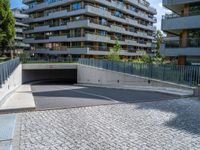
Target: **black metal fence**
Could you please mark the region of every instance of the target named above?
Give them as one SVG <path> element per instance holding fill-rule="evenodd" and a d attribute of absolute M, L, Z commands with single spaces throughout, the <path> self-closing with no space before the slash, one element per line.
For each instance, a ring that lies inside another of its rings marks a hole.
<path fill-rule="evenodd" d="M 152 78 L 155 79 L 181 84 L 192 86 L 197 86 L 200 82 L 200 67 L 198 66 L 181 66 L 177 65 L 159 64 L 147 64 L 143 63 L 123 62 L 119 62 L 104 60 L 90 59 L 83 58 L 79 59 L 79 64 L 82 64 L 96 67 L 114 71 L 135 75 Z"/>
<path fill-rule="evenodd" d="M 20 63 L 20 59 L 18 58 L 14 58 L 16 59 L 6 61 L 1 63 L 0 64 L 0 88 L 10 76 L 15 69 Z"/>

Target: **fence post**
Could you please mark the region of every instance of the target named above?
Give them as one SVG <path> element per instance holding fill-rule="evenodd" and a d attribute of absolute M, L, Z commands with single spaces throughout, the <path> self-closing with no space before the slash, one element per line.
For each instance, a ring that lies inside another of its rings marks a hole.
<path fill-rule="evenodd" d="M 165 80 L 165 65 L 163 65 L 163 77 L 162 78 L 164 82 Z"/>
<path fill-rule="evenodd" d="M 195 88 L 194 95 L 197 96 L 200 100 L 200 83 L 196 89 Z"/>
<path fill-rule="evenodd" d="M 153 64 L 150 63 L 149 66 L 150 66 L 149 70 L 150 68 L 150 76 L 148 77 L 152 78 L 153 76 Z"/>

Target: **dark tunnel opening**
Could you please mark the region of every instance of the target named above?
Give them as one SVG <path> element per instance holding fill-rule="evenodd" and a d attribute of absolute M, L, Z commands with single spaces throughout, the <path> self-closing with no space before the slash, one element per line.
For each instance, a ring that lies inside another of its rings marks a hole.
<path fill-rule="evenodd" d="M 77 70 L 75 69 L 57 69 L 47 70 L 43 69 L 45 70 L 23 70 L 22 75 L 22 81 L 25 85 L 27 83 L 31 83 L 49 84 L 76 84 L 77 82 Z"/>

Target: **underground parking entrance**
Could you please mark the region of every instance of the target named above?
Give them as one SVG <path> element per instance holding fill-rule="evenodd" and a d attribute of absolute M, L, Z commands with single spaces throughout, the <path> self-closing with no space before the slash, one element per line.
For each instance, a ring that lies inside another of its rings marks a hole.
<path fill-rule="evenodd" d="M 156 92 L 150 91 L 144 91 L 121 89 L 109 88 L 88 86 L 82 85 L 77 84 L 78 71 L 77 70 L 77 65 L 70 64 L 66 65 L 54 65 L 50 64 L 50 65 L 29 64 L 27 65 L 23 65 L 22 78 L 24 83 L 31 83 L 31 86 L 36 106 L 36 110 L 60 109 L 71 108 L 92 106 L 105 105 L 124 103 L 130 103 L 149 102 L 154 101 L 169 100 L 179 98 L 178 96 Z"/>

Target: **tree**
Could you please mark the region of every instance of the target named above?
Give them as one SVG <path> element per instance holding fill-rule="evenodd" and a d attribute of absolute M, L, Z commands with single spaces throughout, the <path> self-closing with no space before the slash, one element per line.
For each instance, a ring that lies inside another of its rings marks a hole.
<path fill-rule="evenodd" d="M 5 35 L 1 29 L 0 30 L 0 43 L 2 42 L 5 37 Z M 3 53 L 2 52 L 1 44 L 0 45 L 0 57 Z"/>
<path fill-rule="evenodd" d="M 2 55 L 3 54 L 5 50 L 9 50 L 9 49 L 13 48 L 14 44 L 15 32 L 15 20 L 12 12 L 10 8 L 10 1 L 8 0 L 0 0 L 0 50 L 2 51 Z"/>
<path fill-rule="evenodd" d="M 161 45 L 163 41 L 163 35 L 161 31 L 159 30 L 157 30 L 156 33 L 156 49 L 157 55 L 160 55 L 160 51 Z"/>
<path fill-rule="evenodd" d="M 119 61 L 120 59 L 120 53 L 121 47 L 118 40 L 116 40 L 115 43 L 114 47 L 110 49 L 110 52 L 108 56 L 108 59 L 114 61 Z"/>

